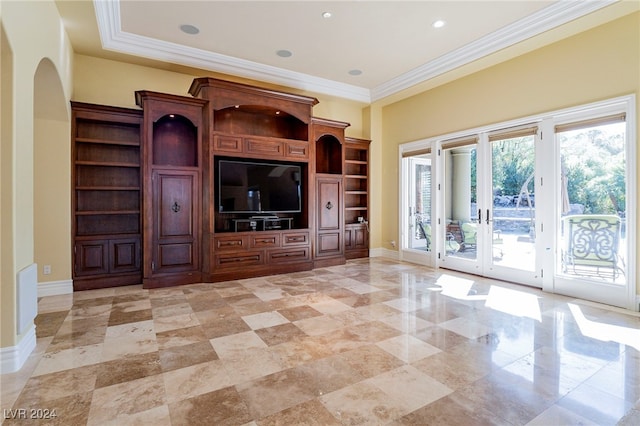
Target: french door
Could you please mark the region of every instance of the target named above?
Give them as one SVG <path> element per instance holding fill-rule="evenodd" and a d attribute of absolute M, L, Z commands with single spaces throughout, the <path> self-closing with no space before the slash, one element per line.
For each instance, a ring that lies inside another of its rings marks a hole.
<path fill-rule="evenodd" d="M 536 189 L 535 169 L 536 157 L 537 125 L 528 125 L 450 141 L 444 141 L 441 145 L 439 158 L 442 165 L 441 215 L 441 232 L 447 241 L 452 241 L 441 254 L 441 266 L 481 275 L 515 281 L 538 287 L 542 286 L 539 271 L 538 253 L 540 244 L 537 238 L 535 197 Z"/>
<path fill-rule="evenodd" d="M 543 290 L 636 310 L 636 211 L 637 198 L 635 112 L 635 96 L 627 96 L 610 100 L 524 119 L 513 124 L 473 130 L 468 136 L 452 138 L 443 137 L 401 146 L 402 159 L 401 214 L 402 244 L 401 259 L 539 287 Z"/>

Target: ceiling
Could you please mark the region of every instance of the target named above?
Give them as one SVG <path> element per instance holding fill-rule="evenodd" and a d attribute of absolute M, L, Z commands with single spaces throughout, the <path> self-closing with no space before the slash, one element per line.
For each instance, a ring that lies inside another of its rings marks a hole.
<path fill-rule="evenodd" d="M 80 54 L 149 65 L 167 69 L 179 67 L 216 72 L 366 102 L 378 100 L 540 35 L 614 4 L 618 0 L 578 1 L 557 0 L 499 1 L 472 0 L 468 1 L 253 1 L 87 0 L 81 1 L 57 0 L 57 6 L 75 51 Z M 185 25 L 196 27 L 198 34 L 190 34 L 180 29 Z M 434 28 L 432 24 L 439 19 L 445 21 L 443 28 Z M 331 12 L 331 17 L 323 17 L 323 12 Z"/>

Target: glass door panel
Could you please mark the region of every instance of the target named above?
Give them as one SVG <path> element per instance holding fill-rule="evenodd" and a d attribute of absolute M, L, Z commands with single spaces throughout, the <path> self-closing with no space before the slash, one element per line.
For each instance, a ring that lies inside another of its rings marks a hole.
<path fill-rule="evenodd" d="M 536 267 L 536 238 L 535 231 L 536 209 L 534 188 L 535 178 L 535 135 L 517 137 L 504 139 L 499 137 L 490 138 L 491 147 L 492 177 L 492 194 L 493 198 L 491 211 L 488 215 L 490 227 L 489 232 L 491 236 L 491 255 L 489 259 L 492 269 L 501 267 L 527 271 L 534 271 Z"/>
<path fill-rule="evenodd" d="M 408 163 L 407 174 L 408 172 L 408 207 L 407 211 L 408 215 L 405 248 L 426 251 L 432 251 L 431 212 L 432 171 L 430 153 L 409 157 L 404 160 Z"/>
<path fill-rule="evenodd" d="M 444 245 L 442 265 L 448 267 L 474 273 L 480 273 L 479 250 L 482 246 L 483 235 L 478 202 L 478 161 L 477 140 L 473 138 L 466 141 L 443 143 L 441 159 L 443 166 L 442 218 L 441 229 Z"/>
<path fill-rule="evenodd" d="M 433 229 L 431 224 L 433 199 L 432 201 L 434 171 L 431 147 L 423 146 L 417 151 L 403 153 L 401 162 L 402 188 L 400 195 L 401 209 L 401 234 L 400 253 L 401 259 L 429 266 L 435 266 L 434 254 L 436 241 L 435 234 L 436 229 Z"/>

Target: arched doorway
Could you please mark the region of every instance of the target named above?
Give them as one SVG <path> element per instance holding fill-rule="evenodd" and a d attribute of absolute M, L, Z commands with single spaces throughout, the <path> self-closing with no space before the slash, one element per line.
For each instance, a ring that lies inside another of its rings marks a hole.
<path fill-rule="evenodd" d="M 72 288 L 71 277 L 70 202 L 70 145 L 69 141 L 70 129 L 70 109 L 66 102 L 62 84 L 57 70 L 51 61 L 46 58 L 41 60 L 34 75 L 34 139 L 33 156 L 34 226 L 34 261 L 39 265 L 38 283 L 55 282 L 59 292 L 62 284 L 70 292 Z"/>

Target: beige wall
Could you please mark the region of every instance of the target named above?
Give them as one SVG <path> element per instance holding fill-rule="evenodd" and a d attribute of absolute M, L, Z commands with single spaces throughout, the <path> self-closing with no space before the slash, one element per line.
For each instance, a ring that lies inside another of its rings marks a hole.
<path fill-rule="evenodd" d="M 200 73 L 188 74 L 162 70 L 136 65 L 81 55 L 75 55 L 74 61 L 75 71 L 73 99 L 75 101 L 132 108 L 136 108 L 134 92 L 138 90 L 147 90 L 184 96 L 189 96 L 188 91 L 193 79 L 197 77 L 212 77 L 232 80 L 290 92 L 303 95 L 315 97 L 319 100 L 319 104 L 314 107 L 313 112 L 314 116 L 349 122 L 351 126 L 347 129 L 347 135 L 360 138 L 363 133 L 362 118 L 361 112 L 365 104 L 297 90 L 251 81 L 204 71 Z"/>
<path fill-rule="evenodd" d="M 640 12 L 632 14 L 476 73 L 384 107 L 382 117 L 382 163 L 379 172 L 382 178 L 382 246 L 389 249 L 388 240 L 398 240 L 398 145 L 405 142 L 422 139 L 504 121 L 623 95 L 634 94 L 640 99 Z"/>
<path fill-rule="evenodd" d="M 3 61 L 1 78 L 2 96 L 2 159 L 0 163 L 2 179 L 2 203 L 0 207 L 0 217 L 2 236 L 0 299 L 0 348 L 15 346 L 23 337 L 16 334 L 16 278 L 18 271 L 34 263 L 34 180 L 35 94 L 35 86 L 55 86 L 59 88 L 55 93 L 64 99 L 54 99 L 55 105 L 64 105 L 57 115 L 68 123 L 69 113 L 66 100 L 70 99 L 72 72 L 72 49 L 53 1 L 23 2 L 6 2 L 2 1 L 2 29 L 6 39 L 2 41 Z M 39 67 L 44 61 L 52 66 Z M 5 65 L 5 59 L 11 68 Z"/>
<path fill-rule="evenodd" d="M 71 267 L 72 257 L 70 209 L 71 203 L 71 180 L 70 167 L 71 149 L 69 141 L 70 135 L 70 127 L 68 122 L 46 119 L 36 119 L 34 135 L 34 260 L 38 265 L 38 283 L 71 280 Z M 42 274 L 44 265 L 51 265 L 51 275 Z"/>

